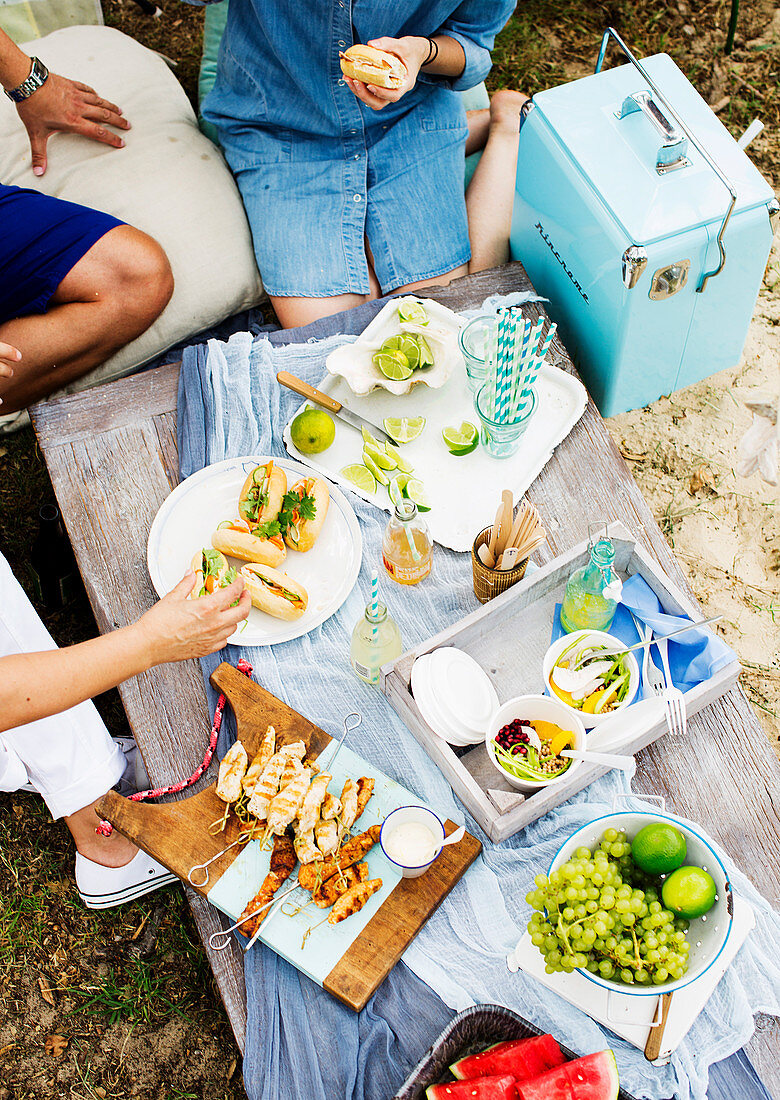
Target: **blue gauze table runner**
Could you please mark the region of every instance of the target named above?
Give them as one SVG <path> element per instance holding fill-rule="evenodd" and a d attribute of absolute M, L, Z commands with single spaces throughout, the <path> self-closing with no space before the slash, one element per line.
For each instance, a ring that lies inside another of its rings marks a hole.
<path fill-rule="evenodd" d="M 641 1053 L 528 977 L 510 974 L 504 961 L 523 931 L 529 911 L 524 899 L 535 873 L 546 868 L 561 842 L 581 824 L 611 810 L 613 797 L 630 789 L 621 773 L 612 773 L 506 842 L 494 846 L 456 800 L 448 784 L 378 690 L 359 682 L 347 662 L 351 630 L 367 603 L 371 570 L 377 566 L 386 514 L 351 495 L 365 542 L 359 583 L 338 613 L 305 637 L 272 647 L 227 650 L 201 662 L 212 705 L 216 699 L 207 679 L 220 660 L 249 659 L 259 683 L 337 737 L 347 711 L 360 710 L 364 723 L 350 738 L 350 746 L 451 819 L 465 824 L 486 845 L 483 854 L 428 922 L 361 1014 L 353 1013 L 261 944 L 245 957 L 248 1021 L 244 1074 L 249 1100 L 387 1100 L 455 1011 L 476 1003 L 498 1003 L 513 1009 L 582 1054 L 610 1047 L 615 1050 L 623 1086 L 637 1097 L 705 1100 L 709 1066 L 743 1047 L 753 1032 L 753 1012 L 780 1012 L 780 969 L 777 962 L 780 919 L 724 854 L 734 885 L 756 910 L 757 927 L 666 1069 L 650 1067 Z M 277 384 L 275 374 L 282 368 L 315 385 L 324 377 L 327 352 L 364 328 L 380 305 L 371 303 L 294 333 L 282 332 L 254 339 L 249 333 L 186 350 L 180 375 L 178 435 L 182 478 L 225 458 L 251 454 L 285 455 L 281 431 L 300 399 Z M 469 557 L 436 547 L 433 577 L 410 591 L 383 580 L 381 591 L 408 649 L 477 608 Z M 764 1095 L 741 1061 L 732 1058 L 722 1072 L 731 1075 L 722 1095 L 734 1097 L 734 1081 L 739 1079 L 744 1097 Z M 235 734 L 226 722 L 219 750 L 222 754 Z"/>

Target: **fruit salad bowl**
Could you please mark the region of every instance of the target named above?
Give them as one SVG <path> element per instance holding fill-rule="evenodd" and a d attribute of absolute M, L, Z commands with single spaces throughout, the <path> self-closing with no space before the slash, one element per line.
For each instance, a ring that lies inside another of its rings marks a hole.
<path fill-rule="evenodd" d="M 627 708 L 634 700 L 640 684 L 640 675 L 638 663 L 634 654 L 630 653 L 625 656 L 624 663 L 629 676 L 627 691 L 619 704 L 600 713 L 591 713 L 583 708 L 572 706 L 555 691 L 551 684 L 551 676 L 554 667 L 564 653 L 572 646 L 587 638 L 589 642 L 607 646 L 616 653 L 626 650 L 626 645 L 618 638 L 606 632 L 591 630 L 581 630 L 564 635 L 549 647 L 543 660 L 543 669 L 544 689 L 547 694 L 559 701 L 569 714 L 578 717 L 587 729 L 595 728 Z"/>
<path fill-rule="evenodd" d="M 656 984 L 638 985 L 605 978 L 584 968 L 578 970 L 584 977 L 610 991 L 627 995 L 654 996 L 679 990 L 697 980 L 713 965 L 724 949 L 731 933 L 733 920 L 733 902 L 732 889 L 725 867 L 716 853 L 712 842 L 695 824 L 674 815 L 652 812 L 619 812 L 600 817 L 578 829 L 560 848 L 551 862 L 548 875 L 570 861 L 580 847 L 594 850 L 607 830 L 625 832 L 629 844 L 645 826 L 658 822 L 671 824 L 684 835 L 687 848 L 684 866 L 701 868 L 711 875 L 715 885 L 715 903 L 708 912 L 690 921 L 686 936 L 689 945 L 688 968 L 679 979 Z"/>

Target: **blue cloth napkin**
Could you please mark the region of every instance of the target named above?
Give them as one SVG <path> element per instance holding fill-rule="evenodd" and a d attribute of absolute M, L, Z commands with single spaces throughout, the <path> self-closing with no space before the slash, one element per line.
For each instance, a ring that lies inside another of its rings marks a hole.
<path fill-rule="evenodd" d="M 614 796 L 630 792 L 625 776 L 612 773 L 502 845 L 491 844 L 455 799 L 448 784 L 383 697 L 353 676 L 347 658 L 351 629 L 366 603 L 386 516 L 354 496 L 364 541 L 364 560 L 357 587 L 340 611 L 309 635 L 271 648 L 231 648 L 202 662 L 207 685 L 210 672 L 222 658 L 234 663 L 243 652 L 263 686 L 336 735 L 347 710 L 360 709 L 364 722 L 351 738 L 351 747 L 456 822 L 462 822 L 485 843 L 483 855 L 423 927 L 397 967 L 359 1015 L 350 1012 L 265 947 L 255 947 L 245 961 L 249 1022 L 243 1076 L 251 1100 L 387 1100 L 453 1012 L 478 1002 L 509 1006 L 582 1054 L 610 1047 L 615 1050 L 623 1086 L 636 1097 L 705 1100 L 709 1066 L 742 1047 L 753 1032 L 753 1012 L 780 1012 L 780 972 L 775 944 L 780 940 L 780 920 L 744 876 L 724 857 L 734 885 L 756 909 L 757 927 L 667 1068 L 651 1068 L 640 1053 L 529 977 L 507 971 L 506 956 L 519 940 L 530 912 L 524 898 L 535 873 L 549 863 L 563 840 L 582 824 L 611 810 Z M 324 356 L 343 336 L 316 343 L 279 346 L 290 334 L 255 340 L 248 334 L 188 351 L 183 358 L 179 396 L 179 450 L 182 476 L 227 457 L 260 453 L 282 455 L 282 429 L 299 400 L 276 385 L 275 372 L 283 368 L 316 385 L 324 375 Z M 476 609 L 469 557 L 437 548 L 433 576 L 410 593 L 384 582 L 382 591 L 409 647 Z M 367 311 L 361 306 L 359 322 L 348 313 L 332 324 L 367 324 Z M 225 722 L 219 749 L 223 753 L 234 733 L 230 722 Z"/>
<path fill-rule="evenodd" d="M 737 659 L 737 654 L 720 638 L 707 627 L 693 629 L 667 643 L 670 669 L 674 686 L 685 692 L 698 685 Z M 657 635 L 669 634 L 692 621 L 686 616 L 676 616 L 665 612 L 659 599 L 644 579 L 636 573 L 623 584 L 621 598 L 608 632 L 630 647 L 642 641 L 631 614 L 635 615 L 638 620 L 650 626 Z M 555 641 L 565 633 L 560 621 L 561 604 L 556 604 L 551 640 Z M 650 659 L 662 671 L 661 659 L 657 646 L 651 646 Z M 644 698 L 648 693 L 642 680 L 637 698 Z M 641 670 L 644 656 L 641 650 L 636 655 Z"/>

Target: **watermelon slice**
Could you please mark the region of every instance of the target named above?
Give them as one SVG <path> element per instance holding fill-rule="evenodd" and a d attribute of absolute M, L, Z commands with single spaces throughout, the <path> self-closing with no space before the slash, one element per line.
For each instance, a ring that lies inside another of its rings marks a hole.
<path fill-rule="evenodd" d="M 536 1078 L 516 1084 L 519 1100 L 617 1100 L 619 1089 L 619 1080 L 614 1054 L 610 1049 L 559 1065 L 545 1072 Z"/>
<path fill-rule="evenodd" d="M 517 1100 L 517 1093 L 514 1078 L 510 1075 L 492 1075 L 477 1079 L 430 1086 L 426 1091 L 427 1100 Z"/>
<path fill-rule="evenodd" d="M 459 1079 L 469 1079 L 493 1075 L 510 1074 L 518 1081 L 523 1081 L 537 1076 L 554 1067 L 561 1065 L 565 1059 L 556 1040 L 549 1033 L 541 1036 L 501 1043 L 481 1053 L 463 1058 L 450 1067 L 453 1076 Z"/>

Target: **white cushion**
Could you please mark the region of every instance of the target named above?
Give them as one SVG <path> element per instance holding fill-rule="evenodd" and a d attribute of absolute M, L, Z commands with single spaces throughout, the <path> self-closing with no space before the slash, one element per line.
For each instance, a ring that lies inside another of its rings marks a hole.
<path fill-rule="evenodd" d="M 161 57 L 117 30 L 99 25 L 61 29 L 22 48 L 39 57 L 54 72 L 91 85 L 102 96 L 120 105 L 133 128 L 123 135 L 127 147 L 117 150 L 73 134 L 54 134 L 48 142 L 48 169 L 41 179 L 32 174 L 28 136 L 10 100 L 0 94 L 0 180 L 100 209 L 146 232 L 164 247 L 172 267 L 176 286 L 170 304 L 149 330 L 67 391 L 120 377 L 182 340 L 260 301 L 263 292 L 252 249 L 250 232 L 238 190 L 218 149 L 200 131 L 184 91 Z"/>

